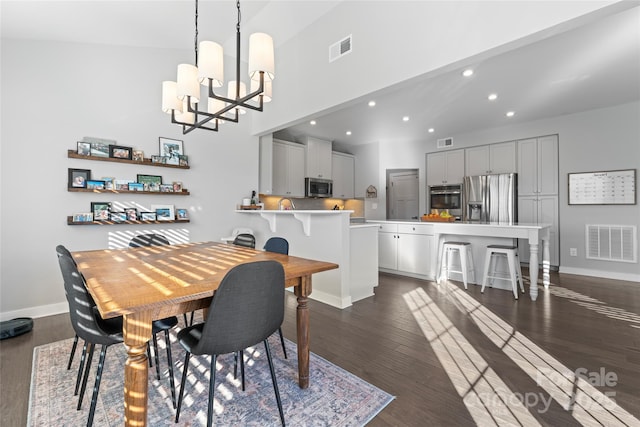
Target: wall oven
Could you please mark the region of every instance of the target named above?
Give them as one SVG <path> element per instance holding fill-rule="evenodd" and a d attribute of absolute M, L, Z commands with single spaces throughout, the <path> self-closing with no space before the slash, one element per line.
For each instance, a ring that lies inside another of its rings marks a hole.
<path fill-rule="evenodd" d="M 314 197 L 325 198 L 332 197 L 332 180 L 313 178 L 305 178 L 305 197 Z"/>
<path fill-rule="evenodd" d="M 435 209 L 442 210 L 447 209 L 451 215 L 455 217 L 457 221 L 462 219 L 463 194 L 463 185 L 460 184 L 453 185 L 431 186 L 429 188 L 429 205 L 430 209 Z"/>

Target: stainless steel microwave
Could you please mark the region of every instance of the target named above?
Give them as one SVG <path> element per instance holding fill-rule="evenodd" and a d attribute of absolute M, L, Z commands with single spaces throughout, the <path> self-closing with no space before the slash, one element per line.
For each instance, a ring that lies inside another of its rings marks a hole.
<path fill-rule="evenodd" d="M 305 197 L 314 197 L 325 198 L 332 197 L 332 193 L 333 185 L 332 180 L 323 179 L 315 178 L 305 178 Z"/>

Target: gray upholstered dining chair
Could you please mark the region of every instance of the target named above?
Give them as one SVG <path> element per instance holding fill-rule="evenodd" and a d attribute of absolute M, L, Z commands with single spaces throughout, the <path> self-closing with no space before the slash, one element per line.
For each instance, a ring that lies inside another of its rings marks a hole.
<path fill-rule="evenodd" d="M 280 326 L 284 317 L 284 270 L 281 264 L 275 261 L 257 261 L 239 265 L 229 270 L 221 282 L 210 305 L 205 322 L 193 325 L 183 329 L 178 334 L 178 341 L 186 351 L 175 421 L 178 422 L 188 374 L 190 355 L 211 355 L 207 425 L 211 427 L 216 374 L 216 362 L 218 355 L 234 353 L 263 342 L 271 376 L 281 422 L 284 427 L 285 421 L 268 339 Z"/>
<path fill-rule="evenodd" d="M 233 242 L 234 245 L 252 248 L 255 248 L 255 236 L 251 234 L 245 233 L 239 233 L 235 238 Z"/>
<path fill-rule="evenodd" d="M 266 242 L 263 248 L 266 251 L 278 253 L 288 255 L 289 249 L 289 244 L 287 240 L 281 237 L 270 237 Z M 281 326 L 278 330 L 279 335 L 283 351 L 284 357 L 285 359 L 289 358 L 287 356 L 286 348 L 282 331 Z"/>

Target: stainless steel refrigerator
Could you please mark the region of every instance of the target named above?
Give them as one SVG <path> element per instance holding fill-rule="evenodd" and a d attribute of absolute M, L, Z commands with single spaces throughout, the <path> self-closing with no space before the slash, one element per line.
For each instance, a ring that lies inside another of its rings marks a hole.
<path fill-rule="evenodd" d="M 495 174 L 472 176 L 464 176 L 464 205 L 463 220 L 468 221 L 486 223 L 494 223 L 513 224 L 517 222 L 517 173 L 510 173 L 506 174 Z"/>

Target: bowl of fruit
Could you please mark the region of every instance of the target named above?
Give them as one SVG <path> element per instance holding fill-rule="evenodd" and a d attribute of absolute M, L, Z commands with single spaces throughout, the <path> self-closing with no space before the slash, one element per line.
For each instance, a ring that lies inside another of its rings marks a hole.
<path fill-rule="evenodd" d="M 444 210 L 432 209 L 429 214 L 424 214 L 421 219 L 425 222 L 450 222 L 455 221 L 455 217 L 451 215 L 447 209 Z"/>

